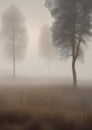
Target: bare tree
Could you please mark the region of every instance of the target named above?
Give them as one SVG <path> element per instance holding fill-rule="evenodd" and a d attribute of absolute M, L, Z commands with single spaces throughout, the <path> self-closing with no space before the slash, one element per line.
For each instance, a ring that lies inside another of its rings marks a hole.
<path fill-rule="evenodd" d="M 16 73 L 15 71 L 16 71 L 15 67 L 16 68 L 15 66 L 16 60 L 22 60 L 24 57 L 26 47 L 27 43 L 27 37 L 26 28 L 24 23 L 25 19 L 23 15 L 22 15 L 20 10 L 13 4 L 14 5 L 12 5 L 3 13 L 2 18 L 2 28 L 1 32 L 4 45 L 4 48 L 9 59 L 12 60 L 13 66 L 13 76 L 15 79 Z"/>
<path fill-rule="evenodd" d="M 61 57 L 62 55 L 65 59 L 66 58 L 72 57 L 72 66 L 73 80 L 73 84 L 76 88 L 77 84 L 77 77 L 75 65 L 78 58 L 83 58 L 83 46 L 87 43 L 88 39 L 91 35 L 92 24 L 92 17 L 91 19 L 92 13 L 92 0 L 51 0 L 46 0 L 46 6 L 49 10 L 50 11 L 52 16 L 54 19 L 52 30 L 53 44 L 60 49 Z"/>

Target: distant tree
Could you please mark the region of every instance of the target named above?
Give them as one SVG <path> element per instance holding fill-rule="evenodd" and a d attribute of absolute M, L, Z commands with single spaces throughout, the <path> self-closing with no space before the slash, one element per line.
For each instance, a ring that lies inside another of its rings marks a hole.
<path fill-rule="evenodd" d="M 54 19 L 53 25 L 52 27 L 52 31 L 53 43 L 56 47 L 60 49 L 61 57 L 62 55 L 65 59 L 66 58 L 72 57 L 72 66 L 73 80 L 73 84 L 76 88 L 77 84 L 77 76 L 75 66 L 76 62 L 78 58 L 83 58 L 83 47 L 87 42 L 89 37 L 92 36 L 91 30 L 92 28 L 92 0 L 46 0 L 46 6 L 49 10 L 50 11 L 52 16 Z"/>
<path fill-rule="evenodd" d="M 4 45 L 4 48 L 9 59 L 12 60 L 13 66 L 13 75 L 14 79 L 16 75 L 15 71 L 16 71 L 15 67 L 16 68 L 15 66 L 16 60 L 22 60 L 24 57 L 26 47 L 27 43 L 27 39 L 26 28 L 24 24 L 25 19 L 23 15 L 22 15 L 20 10 L 13 4 L 13 5 L 4 12 L 2 16 L 2 28 L 1 32 Z"/>
<path fill-rule="evenodd" d="M 51 33 L 49 25 L 46 24 L 42 26 L 41 29 L 39 41 L 39 51 L 41 56 L 46 59 L 50 59 L 52 55 L 53 50 L 52 41 Z"/>
<path fill-rule="evenodd" d="M 44 57 L 42 58 L 48 61 L 49 62 L 48 65 L 50 65 L 51 61 L 54 56 L 54 48 L 52 44 L 52 38 L 51 34 L 52 36 L 51 31 L 49 25 L 45 24 L 41 27 L 41 29 L 39 41 L 39 50 L 40 56 Z"/>

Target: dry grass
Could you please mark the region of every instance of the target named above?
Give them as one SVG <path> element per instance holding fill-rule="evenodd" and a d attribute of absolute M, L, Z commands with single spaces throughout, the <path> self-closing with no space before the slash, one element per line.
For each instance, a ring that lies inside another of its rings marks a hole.
<path fill-rule="evenodd" d="M 0 112 L 0 130 L 92 130 L 92 115 L 86 115 L 86 116 L 81 113 L 82 112 L 76 113 L 77 112 L 72 112 L 72 115 L 68 110 L 67 112 L 60 110 L 62 111 L 58 111 L 51 109 L 46 109 L 35 107 L 37 108 L 32 109 L 28 108 L 15 108 L 17 109 L 12 108 L 5 111 L 5 110 Z"/>
<path fill-rule="evenodd" d="M 84 107 L 87 105 L 89 100 L 89 104 L 91 103 L 92 91 L 92 90 L 85 90 L 83 89 L 77 90 L 69 88 L 64 88 L 56 87 L 58 88 L 53 87 L 37 88 L 31 88 L 22 89 L 18 87 L 13 89 L 11 88 L 3 89 L 0 94 L 1 94 L 0 103 L 1 107 L 0 108 L 0 130 L 92 130 L 92 114 L 90 110 Z M 90 105 L 89 106 L 90 109 Z"/>

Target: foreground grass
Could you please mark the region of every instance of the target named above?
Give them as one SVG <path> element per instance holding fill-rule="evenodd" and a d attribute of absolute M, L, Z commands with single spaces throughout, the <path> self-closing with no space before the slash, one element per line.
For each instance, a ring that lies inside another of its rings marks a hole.
<path fill-rule="evenodd" d="M 39 88 L 35 87 L 35 88 L 26 87 L 22 88 L 18 86 L 19 87 L 12 87 L 2 88 L 0 91 L 0 130 L 92 130 L 92 111 L 91 107 L 92 101 L 92 89 L 77 89 L 56 87 L 51 87 Z"/>
<path fill-rule="evenodd" d="M 27 108 L 13 108 L 6 110 L 1 110 L 0 113 L 0 130 L 92 130 L 92 114 L 88 115 L 88 113 L 83 114 L 83 112 L 77 112 L 63 111 L 58 111 L 51 109 L 41 108 L 35 107 L 37 108 L 31 108 L 33 109 Z"/>

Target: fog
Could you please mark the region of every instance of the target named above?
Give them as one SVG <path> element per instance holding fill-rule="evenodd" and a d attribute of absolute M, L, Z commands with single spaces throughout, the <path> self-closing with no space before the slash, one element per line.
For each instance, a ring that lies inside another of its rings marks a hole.
<path fill-rule="evenodd" d="M 24 77 L 29 79 L 31 76 L 31 78 L 44 77 L 49 77 L 61 79 L 61 82 L 63 82 L 63 80 L 67 79 L 71 81 L 72 81 L 71 62 L 71 60 L 59 60 L 61 59 L 54 57 L 50 64 L 50 72 L 48 69 L 48 60 L 43 59 L 39 54 L 39 40 L 41 27 L 45 24 L 48 24 L 50 27 L 52 24 L 53 19 L 52 19 L 48 10 L 44 5 L 45 1 L 43 0 L 4 0 L 0 0 L 0 20 L 1 22 L 2 13 L 13 3 L 21 10 L 26 19 L 26 23 L 28 38 L 28 43 L 26 57 L 23 61 L 20 61 L 16 62 L 16 73 L 17 77 Z M 91 39 L 87 47 L 85 47 L 85 52 L 84 61 L 83 63 L 79 61 L 78 60 L 77 66 L 78 80 L 81 81 L 90 81 L 91 83 L 92 77 L 92 59 L 91 61 L 92 54 L 92 50 Z M 1 80 L 3 76 L 3 78 L 12 76 L 12 62 L 11 62 L 6 58 L 5 53 L 3 49 L 2 41 L 1 39 L 0 46 L 0 74 Z"/>
<path fill-rule="evenodd" d="M 91 46 L 92 38 L 92 33 L 91 29 L 92 25 L 92 18 L 91 20 L 92 12 L 92 4 L 91 0 L 85 1 L 87 0 L 47 0 L 51 4 L 50 6 L 48 2 L 46 8 L 45 5 L 46 0 L 4 0 L 0 0 L 0 130 L 53 130 L 78 130 L 85 130 L 92 129 L 92 76 L 92 44 Z M 84 55 L 81 54 L 83 49 Z M 87 42 L 86 46 L 83 45 Z M 80 58 L 84 58 L 81 61 Z M 90 38 L 89 40 L 85 38 Z"/>

